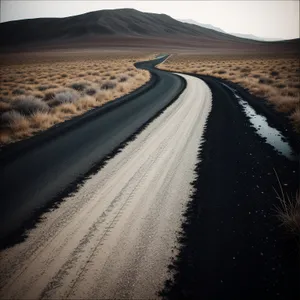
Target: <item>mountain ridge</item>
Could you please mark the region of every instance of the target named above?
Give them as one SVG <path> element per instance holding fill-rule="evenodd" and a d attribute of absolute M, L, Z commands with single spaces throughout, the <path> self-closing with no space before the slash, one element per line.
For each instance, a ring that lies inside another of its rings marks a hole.
<path fill-rule="evenodd" d="M 177 19 L 180 21 L 184 23 L 194 24 L 195 25 L 206 28 L 210 29 L 224 33 L 225 33 L 229 34 L 223 30 L 222 29 L 211 24 L 207 24 L 198 22 L 192 19 Z"/>
<path fill-rule="evenodd" d="M 192 24 L 183 23 L 165 14 L 149 13 L 141 12 L 134 9 L 117 9 L 113 10 L 101 10 L 68 17 L 58 18 L 38 18 L 12 21 L 0 23 L 0 33 L 1 37 L 0 44 L 2 52 L 11 51 L 16 51 L 31 50 L 35 47 L 53 48 L 62 47 L 66 48 L 80 45 L 80 47 L 90 46 L 95 47 L 138 47 L 143 48 L 156 46 L 160 48 L 165 47 L 173 49 L 176 48 L 210 49 L 237 49 L 256 50 L 263 46 L 263 51 L 268 51 L 269 47 L 273 43 L 267 43 L 245 39 L 211 29 Z M 299 41 L 291 41 L 284 45 L 283 50 L 292 45 L 293 51 L 294 47 L 299 45 Z"/>
<path fill-rule="evenodd" d="M 249 39 L 257 41 L 271 42 L 274 41 L 281 41 L 285 39 L 281 38 L 271 38 L 261 37 L 251 34 L 247 34 L 237 33 L 227 32 L 222 29 L 211 24 L 200 23 L 192 19 L 177 19 L 180 21 L 186 23 L 193 24 L 199 26 L 217 31 L 237 37 L 243 38 L 245 39 Z"/>
<path fill-rule="evenodd" d="M 165 14 L 144 13 L 133 9 L 120 9 L 116 10 L 103 10 L 62 18 L 41 18 L 29 19 L 5 22 L 0 24 L 1 44 L 17 44 L 42 40 L 57 39 L 64 39 L 88 35 L 108 35 L 131 36 L 161 37 L 166 36 L 177 36 L 212 39 L 214 38 L 235 41 L 239 41 L 240 39 L 227 34 L 221 33 L 205 28 L 180 22 Z"/>

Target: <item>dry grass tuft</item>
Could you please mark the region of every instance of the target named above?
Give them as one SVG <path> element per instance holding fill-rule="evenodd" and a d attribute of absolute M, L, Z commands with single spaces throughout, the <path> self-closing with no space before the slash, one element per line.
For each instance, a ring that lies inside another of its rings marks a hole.
<path fill-rule="evenodd" d="M 77 83 L 72 83 L 69 87 L 77 91 L 83 91 L 86 87 L 87 89 L 88 83 L 86 82 L 79 82 Z"/>
<path fill-rule="evenodd" d="M 55 106 L 62 105 L 62 104 L 76 102 L 79 98 L 80 95 L 76 92 L 71 90 L 64 90 L 66 91 L 61 91 L 53 95 L 52 99 L 48 102 L 51 106 Z"/>
<path fill-rule="evenodd" d="M 298 105 L 296 109 L 291 113 L 290 118 L 292 121 L 294 125 L 295 129 L 299 134 L 300 132 L 300 105 Z"/>
<path fill-rule="evenodd" d="M 60 115 L 58 116 L 66 115 L 70 115 L 68 114 L 75 115 L 77 114 L 77 110 L 75 105 L 72 103 L 65 103 L 55 108 L 55 114 Z"/>
<path fill-rule="evenodd" d="M 81 98 L 75 103 L 76 108 L 80 111 L 85 111 L 89 109 L 97 106 L 97 102 L 95 98 L 90 96 L 85 96 Z"/>
<path fill-rule="evenodd" d="M 105 90 L 114 89 L 116 86 L 117 85 L 116 82 L 111 81 L 107 81 L 105 82 L 101 85 L 101 89 Z"/>
<path fill-rule="evenodd" d="M 30 117 L 30 127 L 39 131 L 43 129 L 46 129 L 55 124 L 59 122 L 60 120 L 58 117 L 52 114 L 40 112 L 37 112 Z"/>
<path fill-rule="evenodd" d="M 119 80 L 119 82 L 125 82 L 129 79 L 127 75 L 120 75 Z"/>
<path fill-rule="evenodd" d="M 9 128 L 14 130 L 23 131 L 28 129 L 29 125 L 28 119 L 17 111 L 13 110 L 6 112 L 1 115 L 1 127 Z"/>
<path fill-rule="evenodd" d="M 299 190 L 294 197 L 290 197 L 289 195 L 285 194 L 281 183 L 279 179 L 276 171 L 275 170 L 276 177 L 279 184 L 280 193 L 276 189 L 275 190 L 277 197 L 280 201 L 281 206 L 275 206 L 276 214 L 282 225 L 288 229 L 288 231 L 296 235 L 300 240 L 300 195 Z"/>

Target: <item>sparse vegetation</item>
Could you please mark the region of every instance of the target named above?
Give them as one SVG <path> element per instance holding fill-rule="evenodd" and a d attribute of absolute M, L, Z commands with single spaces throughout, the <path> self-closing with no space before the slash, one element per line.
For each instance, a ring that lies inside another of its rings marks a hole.
<path fill-rule="evenodd" d="M 13 109 L 24 115 L 31 115 L 36 112 L 40 111 L 41 112 L 48 112 L 49 108 L 48 104 L 39 99 L 34 97 L 35 96 L 20 96 L 12 101 L 12 109 Z"/>
<path fill-rule="evenodd" d="M 112 81 L 108 81 L 104 83 L 103 83 L 101 87 L 101 89 L 105 90 L 114 89 L 116 87 L 116 83 Z"/>
<path fill-rule="evenodd" d="M 125 53 L 113 55 L 102 53 L 85 53 L 84 51 L 71 56 L 67 53 L 54 54 L 44 53 L 32 56 L 26 54 L 22 56 L 16 55 L 0 56 L 0 76 L 1 80 L 0 99 L 0 144 L 7 144 L 30 136 L 37 132 L 48 128 L 56 124 L 81 114 L 90 109 L 104 104 L 130 92 L 139 87 L 150 79 L 149 71 L 139 70 L 133 66 L 134 61 L 143 60 L 153 58 L 149 55 L 141 54 L 134 55 Z"/>
<path fill-rule="evenodd" d="M 54 96 L 50 98 L 49 104 L 52 106 L 57 106 L 63 104 L 70 103 L 74 102 L 78 100 L 80 96 L 80 94 L 74 91 L 65 89 L 67 90 L 58 91 L 57 93 L 53 92 L 52 93 L 52 94 L 48 94 L 49 98 L 52 95 Z"/>
<path fill-rule="evenodd" d="M 295 196 L 290 196 L 284 192 L 284 189 L 275 170 L 275 174 L 279 185 L 279 192 L 276 188 L 275 190 L 278 199 L 281 205 L 275 207 L 276 213 L 278 218 L 281 223 L 290 233 L 295 234 L 300 242 L 300 191 L 296 192 Z"/>
<path fill-rule="evenodd" d="M 239 84 L 248 89 L 253 94 L 264 98 L 270 102 L 277 110 L 288 114 L 293 125 L 296 131 L 300 133 L 300 76 L 299 69 L 300 61 L 299 57 L 295 57 L 257 56 L 208 56 L 186 55 L 174 55 L 164 63 L 160 65 L 160 68 L 172 71 L 209 75 L 226 79 Z"/>

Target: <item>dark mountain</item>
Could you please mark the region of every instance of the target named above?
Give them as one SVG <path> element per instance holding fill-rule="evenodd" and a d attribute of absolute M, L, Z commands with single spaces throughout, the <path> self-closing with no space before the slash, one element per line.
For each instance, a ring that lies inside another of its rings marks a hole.
<path fill-rule="evenodd" d="M 224 40 L 237 41 L 241 39 L 226 34 L 191 24 L 183 23 L 176 20 L 167 15 L 163 14 L 144 13 L 133 9 L 119 9 L 115 10 L 104 10 L 92 12 L 81 15 L 63 18 L 46 18 L 30 19 L 6 22 L 0 24 L 1 45 L 10 45 L 60 39 L 68 39 L 91 36 L 101 36 L 105 37 L 109 36 L 138 37 L 167 37 L 180 38 L 178 37 L 190 38 L 219 39 Z"/>
<path fill-rule="evenodd" d="M 217 48 L 238 49 L 250 49 L 251 47 L 256 50 L 262 46 L 262 42 L 244 39 L 203 27 L 192 24 L 183 23 L 164 14 L 145 13 L 132 9 L 118 9 L 114 10 L 104 10 L 87 13 L 81 15 L 63 18 L 46 18 L 30 19 L 0 23 L 0 36 L 1 34 L 0 46 L 2 51 L 31 50 L 35 47 L 53 48 L 84 47 L 88 46 L 97 47 L 105 46 L 122 47 L 152 47 L 156 45 L 157 47 L 180 48 L 200 48 L 204 49 Z M 290 43 L 299 45 L 299 41 Z"/>

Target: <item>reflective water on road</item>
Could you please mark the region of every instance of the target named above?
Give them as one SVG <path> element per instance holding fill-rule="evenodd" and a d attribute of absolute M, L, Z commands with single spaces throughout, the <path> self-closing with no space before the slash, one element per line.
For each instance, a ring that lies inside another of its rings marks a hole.
<path fill-rule="evenodd" d="M 223 83 L 222 84 L 232 91 L 234 95 L 238 100 L 253 127 L 256 129 L 257 134 L 264 138 L 266 142 L 272 146 L 279 153 L 291 160 L 296 160 L 296 156 L 293 151 L 286 139 L 278 130 L 270 126 L 267 121 L 266 117 L 258 114 L 256 112 L 250 105 L 237 94 L 236 90 Z"/>

